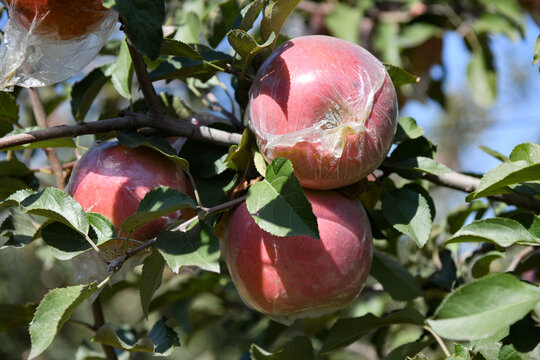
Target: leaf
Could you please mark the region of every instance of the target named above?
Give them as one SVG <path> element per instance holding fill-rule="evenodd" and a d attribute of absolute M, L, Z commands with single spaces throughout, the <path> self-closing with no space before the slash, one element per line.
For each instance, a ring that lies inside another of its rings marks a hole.
<path fill-rule="evenodd" d="M 204 270 L 219 273 L 219 268 L 220 244 L 211 227 L 203 223 L 199 223 L 186 231 L 165 231 L 158 235 L 156 242 L 156 247 L 167 262 L 168 266 L 176 273 L 184 266 L 196 266 Z"/>
<path fill-rule="evenodd" d="M 380 282 L 386 292 L 388 292 L 393 299 L 400 301 L 408 301 L 423 295 L 422 289 L 416 278 L 404 267 L 394 260 L 379 252 L 375 251 L 372 262 L 370 275 Z"/>
<path fill-rule="evenodd" d="M 229 168 L 240 171 L 246 171 L 250 165 L 253 154 L 253 150 L 252 150 L 255 146 L 248 130 L 245 130 L 242 135 L 239 145 L 232 145 L 229 149 L 228 155 L 225 160 Z"/>
<path fill-rule="evenodd" d="M 188 207 L 196 208 L 197 206 L 191 197 L 178 190 L 162 186 L 150 190 L 141 201 L 137 210 L 137 212 L 127 217 L 124 221 L 121 226 L 122 231 L 128 233 L 134 231 L 142 226 L 169 214 Z"/>
<path fill-rule="evenodd" d="M 510 344 L 511 345 L 506 345 L 502 346 L 500 351 L 498 355 L 498 360 L 526 360 L 531 358 L 527 357 L 526 357 L 522 355 L 516 350 L 514 346 Z"/>
<path fill-rule="evenodd" d="M 486 153 L 503 162 L 508 161 L 509 159 L 509 158 L 502 154 L 486 146 L 479 146 L 479 150 L 480 149 Z"/>
<path fill-rule="evenodd" d="M 400 35 L 399 44 L 402 48 L 411 48 L 416 47 L 420 45 L 430 39 L 436 37 L 440 37 L 444 31 L 440 27 L 429 23 L 423 22 L 415 22 L 409 25 L 404 28 Z"/>
<path fill-rule="evenodd" d="M 315 360 L 312 343 L 308 337 L 304 336 L 296 336 L 285 344 L 283 347 L 274 353 L 267 352 L 255 344 L 252 344 L 250 348 L 250 355 L 253 360 Z"/>
<path fill-rule="evenodd" d="M 332 35 L 350 42 L 355 43 L 359 43 L 359 28 L 363 15 L 363 9 L 359 6 L 354 6 L 337 2 L 332 8 L 331 12 L 323 19 L 326 26 L 330 31 Z"/>
<path fill-rule="evenodd" d="M 407 170 L 435 175 L 441 175 L 453 172 L 447 167 L 443 164 L 436 161 L 430 158 L 426 157 L 418 156 L 420 157 L 413 157 L 402 160 L 396 161 L 388 161 L 384 163 L 393 169 L 400 170 Z M 400 171 L 396 171 L 400 175 L 404 175 L 403 177 L 408 178 L 407 174 Z"/>
<path fill-rule="evenodd" d="M 45 224 L 40 230 L 41 236 L 46 244 L 52 247 L 54 256 L 61 260 L 68 260 L 92 248 L 86 237 L 71 227 L 61 222 L 55 221 Z"/>
<path fill-rule="evenodd" d="M 98 288 L 95 282 L 88 285 L 78 285 L 62 288 L 57 288 L 47 293 L 40 303 L 35 313 L 29 329 L 31 338 L 31 349 L 29 359 L 35 358 L 48 348 L 62 327 L 69 319 L 76 308 Z"/>
<path fill-rule="evenodd" d="M 496 92 L 496 85 L 497 77 L 496 73 L 488 64 L 487 54 L 483 51 L 473 51 L 467 70 L 467 76 L 469 85 L 471 89 L 471 93 L 475 102 L 481 106 L 486 107 L 490 106 L 494 102 L 497 95 Z"/>
<path fill-rule="evenodd" d="M 490 272 L 490 266 L 492 262 L 501 258 L 504 258 L 505 254 L 503 252 L 495 251 L 490 251 L 477 259 L 474 263 L 471 269 L 471 275 L 475 278 L 480 278 L 489 274 Z"/>
<path fill-rule="evenodd" d="M 434 319 L 428 320 L 428 323 L 437 334 L 444 338 L 459 340 L 473 340 L 487 337 L 504 328 L 509 326 L 527 314 L 540 300 L 540 289 L 536 286 L 521 281 L 512 275 L 508 274 L 493 274 L 466 284 L 460 287 L 445 298 L 435 313 Z"/>
<path fill-rule="evenodd" d="M 155 59 L 159 57 L 163 40 L 163 34 L 162 27 L 165 17 L 165 9 L 163 0 L 117 0 L 114 9 L 117 10 L 124 22 L 125 30 L 131 44 L 140 52 L 151 59 Z"/>
<path fill-rule="evenodd" d="M 178 335 L 171 327 L 167 326 L 165 317 L 163 317 L 156 322 L 150 331 L 147 336 L 155 345 L 155 353 L 161 356 L 166 356 L 170 355 L 173 350 L 174 346 L 180 346 L 180 341 Z"/>
<path fill-rule="evenodd" d="M 313 213 L 311 205 L 305 196 L 302 187 L 294 175 L 292 163 L 288 160 L 281 158 L 276 158 L 267 166 L 265 179 L 251 186 L 248 191 L 246 202 L 247 208 L 257 224 L 264 230 L 276 236 L 295 236 L 306 235 L 315 238 L 319 238 L 317 219 Z"/>
<path fill-rule="evenodd" d="M 17 327 L 28 326 L 32 319 L 37 306 L 34 304 L 22 305 L 0 304 L 0 332 L 5 332 Z"/>
<path fill-rule="evenodd" d="M 540 61 L 540 35 L 539 35 L 536 40 L 534 45 L 533 56 L 533 65 L 539 63 Z"/>
<path fill-rule="evenodd" d="M 18 205 L 23 213 L 32 214 L 46 217 L 63 223 L 73 228 L 83 234 L 87 234 L 89 229 L 89 223 L 87 215 L 79 204 L 67 194 L 56 188 L 49 187 L 37 193 L 31 190 L 21 190 L 12 195 L 0 203 L 0 209 L 3 207 L 17 206 Z"/>
<path fill-rule="evenodd" d="M 349 345 L 356 341 L 373 330 L 379 328 L 389 326 L 395 324 L 411 324 L 420 326 L 424 326 L 424 316 L 413 308 L 407 308 L 393 312 L 384 317 L 377 317 L 370 313 L 361 317 L 353 318 L 339 318 L 336 322 L 329 330 L 328 334 L 323 343 L 321 353 L 325 353 L 335 349 Z"/>
<path fill-rule="evenodd" d="M 9 216 L 0 224 L 0 237 L 6 237 L 8 240 L 0 246 L 0 250 L 6 247 L 21 247 L 26 245 L 32 241 L 38 229 L 39 224 L 29 215 L 23 214 L 16 210 L 12 209 Z"/>
<path fill-rule="evenodd" d="M 236 16 L 240 13 L 241 9 L 237 0 L 226 0 L 221 2 L 211 10 L 206 22 L 207 26 L 206 37 L 211 47 L 216 48 L 227 33 L 233 26 Z"/>
<path fill-rule="evenodd" d="M 71 93 L 71 107 L 74 118 L 79 121 L 83 121 L 85 118 L 92 104 L 102 88 L 109 79 L 101 68 L 96 68 L 89 73 L 86 77 L 73 85 Z"/>
<path fill-rule="evenodd" d="M 228 169 L 227 164 L 225 160 L 228 156 L 223 147 L 207 144 L 203 144 L 200 142 L 188 140 L 181 149 L 180 154 L 183 157 L 191 164 L 197 164 L 191 170 L 192 175 L 197 178 L 198 177 L 207 179 L 223 173 Z"/>
<path fill-rule="evenodd" d="M 65 137 L 67 138 L 60 138 L 48 140 L 39 141 L 27 144 L 15 146 L 10 147 L 1 149 L 0 151 L 7 151 L 29 149 L 53 148 L 58 147 L 69 147 L 74 148 L 75 146 L 73 139 Z M 27 128 L 14 130 L 9 133 L 5 135 L 5 137 L 28 133 L 28 134 L 33 135 L 33 133 L 44 130 L 43 128 L 37 127 L 29 127 Z"/>
<path fill-rule="evenodd" d="M 166 55 L 187 58 L 202 61 L 203 59 L 202 55 L 199 52 L 189 45 L 180 41 L 168 38 L 164 38 L 163 45 L 161 51 L 161 55 Z"/>
<path fill-rule="evenodd" d="M 489 218 L 487 219 L 477 220 L 465 226 L 448 239 L 446 240 L 445 245 L 453 243 L 472 242 L 487 242 L 496 244 L 503 247 L 508 247 L 514 244 L 540 246 L 540 238 L 535 237 L 521 224 L 515 220 L 507 218 Z"/>
<path fill-rule="evenodd" d="M 126 42 L 122 40 L 116 62 L 108 69 L 106 75 L 111 77 L 111 82 L 114 87 L 121 96 L 127 99 L 132 99 L 131 91 L 134 69 L 128 47 Z"/>
<path fill-rule="evenodd" d="M 242 10 L 243 15 L 241 25 L 240 23 L 239 29 L 246 31 L 250 30 L 253 26 L 259 15 L 264 5 L 265 1 L 263 0 L 255 0 L 247 7 L 245 12 Z"/>
<path fill-rule="evenodd" d="M 394 137 L 394 142 L 400 142 L 411 139 L 415 139 L 420 137 L 424 135 L 424 129 L 417 124 L 416 120 L 411 117 L 400 116 L 398 119 L 398 124 L 396 133 Z"/>
<path fill-rule="evenodd" d="M 504 188 L 507 186 L 524 182 L 538 180 L 540 179 L 540 161 L 532 165 L 529 161 L 521 160 L 520 161 L 506 162 L 501 164 L 487 172 L 482 178 L 480 183 L 476 190 L 467 196 L 465 200 L 469 201 L 483 197 L 509 192 Z"/>
<path fill-rule="evenodd" d="M 14 124 L 18 125 L 19 111 L 19 107 L 14 96 L 7 92 L 1 90 L 0 95 L 0 137 L 1 137 L 13 130 L 12 129 Z"/>
<path fill-rule="evenodd" d="M 261 35 L 264 41 L 268 40 L 272 34 L 272 33 L 279 34 L 282 27 L 286 20 L 300 2 L 302 0 L 269 0 L 264 10 L 260 28 Z"/>
<path fill-rule="evenodd" d="M 384 63 L 387 71 L 394 85 L 395 86 L 399 86 L 409 84 L 414 84 L 419 82 L 420 78 L 395 65 Z"/>
<path fill-rule="evenodd" d="M 529 162 L 531 164 L 540 163 L 540 145 L 533 143 L 523 143 L 516 146 L 512 151 L 510 155 L 510 161 L 521 161 L 521 160 Z"/>
<path fill-rule="evenodd" d="M 154 248 L 152 248 L 152 252 L 150 256 L 146 257 L 143 263 L 141 282 L 139 287 L 140 291 L 140 296 L 143 312 L 147 318 L 151 300 L 156 290 L 160 287 L 164 269 L 165 261 L 159 252 Z"/>
<path fill-rule="evenodd" d="M 421 193 L 404 188 L 398 190 L 394 190 L 387 193 L 383 201 L 382 210 L 385 219 L 397 230 L 408 236 L 416 242 L 419 247 L 423 247 L 429 238 L 432 225 L 432 217 L 428 201 Z"/>
<path fill-rule="evenodd" d="M 267 41 L 260 45 L 257 42 L 253 36 L 246 32 L 242 30 L 238 29 L 234 29 L 227 33 L 227 38 L 229 43 L 234 50 L 243 58 L 250 58 L 254 56 L 262 50 L 272 45 L 276 37 L 274 32 L 271 34 Z"/>
<path fill-rule="evenodd" d="M 92 340 L 92 341 L 107 345 L 130 352 L 148 352 L 153 353 L 156 345 L 147 337 L 139 338 L 130 333 L 131 336 L 124 336 L 120 337 L 115 331 L 113 325 L 108 323 L 99 328 L 96 332 Z"/>
<path fill-rule="evenodd" d="M 104 216 L 98 213 L 88 212 L 87 214 L 89 221 L 90 226 L 89 237 L 95 241 L 97 245 L 100 245 L 111 239 L 116 238 L 117 235 L 116 230 L 112 223 Z"/>
<path fill-rule="evenodd" d="M 415 356 L 421 351 L 436 341 L 431 337 L 424 337 L 416 341 L 404 344 L 392 350 L 383 360 L 401 360 L 406 358 L 410 356 Z"/>

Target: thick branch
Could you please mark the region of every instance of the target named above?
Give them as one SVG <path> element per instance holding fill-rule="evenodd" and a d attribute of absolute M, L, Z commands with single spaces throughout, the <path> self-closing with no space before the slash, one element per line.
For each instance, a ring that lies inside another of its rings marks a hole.
<path fill-rule="evenodd" d="M 11 147 L 47 140 L 66 137 L 74 137 L 89 134 L 94 134 L 120 130 L 134 130 L 147 127 L 156 129 L 164 132 L 169 136 L 183 136 L 210 143 L 222 146 L 228 146 L 240 143 L 239 142 L 242 135 L 192 124 L 190 118 L 197 118 L 198 115 L 193 115 L 187 119 L 180 120 L 170 117 L 164 118 L 162 122 L 155 122 L 152 117 L 147 115 L 130 113 L 123 117 L 72 125 L 57 126 L 46 129 L 38 130 L 6 137 L 0 139 L 0 150 Z"/>
<path fill-rule="evenodd" d="M 33 88 L 29 88 L 28 91 L 30 98 L 33 110 L 38 126 L 44 128 L 48 128 L 47 117 L 42 103 L 39 97 L 38 89 Z M 48 159 L 57 184 L 57 187 L 61 190 L 63 190 L 65 186 L 64 176 L 63 173 L 63 169 L 60 161 L 55 150 L 48 148 L 43 148 L 46 154 Z"/>

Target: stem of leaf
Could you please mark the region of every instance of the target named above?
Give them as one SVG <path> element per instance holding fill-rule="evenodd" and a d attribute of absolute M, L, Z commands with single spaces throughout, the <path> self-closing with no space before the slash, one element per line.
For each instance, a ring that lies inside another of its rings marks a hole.
<path fill-rule="evenodd" d="M 423 328 L 431 334 L 435 339 L 441 348 L 444 353 L 446 357 L 449 357 L 451 355 L 443 340 L 434 332 L 432 328 L 427 325 L 426 324 Z"/>

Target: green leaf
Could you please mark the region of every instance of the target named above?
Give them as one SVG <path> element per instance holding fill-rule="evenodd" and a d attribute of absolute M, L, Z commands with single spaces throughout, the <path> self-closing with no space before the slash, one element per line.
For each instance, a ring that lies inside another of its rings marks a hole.
<path fill-rule="evenodd" d="M 536 286 L 521 281 L 512 275 L 508 274 L 492 274 L 480 279 L 466 284 L 460 287 L 445 298 L 437 310 L 433 319 L 427 322 L 435 332 L 444 338 L 459 340 L 471 340 L 485 338 L 504 328 L 508 327 L 531 311 L 540 300 L 540 289 Z"/>
<path fill-rule="evenodd" d="M 519 353 L 512 344 L 508 344 L 510 345 L 506 345 L 502 346 L 499 352 L 498 356 L 498 360 L 526 360 L 531 359 L 527 356 L 525 356 Z"/>
<path fill-rule="evenodd" d="M 87 234 L 89 229 L 89 223 L 87 215 L 79 204 L 67 194 L 56 188 L 49 187 L 37 193 L 31 190 L 21 190 L 12 195 L 0 203 L 0 209 L 4 207 L 19 206 L 23 213 L 32 214 L 46 217 L 63 223 L 73 228 L 83 234 Z"/>
<path fill-rule="evenodd" d="M 48 348 L 62 327 L 69 319 L 76 308 L 97 289 L 96 282 L 88 285 L 78 285 L 62 288 L 57 288 L 47 293 L 40 303 L 35 313 L 29 329 L 32 343 L 29 359 L 35 358 Z"/>
<path fill-rule="evenodd" d="M 471 93 L 476 103 L 483 107 L 487 107 L 493 104 L 497 95 L 496 93 L 496 89 L 497 76 L 495 71 L 489 66 L 487 56 L 484 51 L 476 51 L 472 53 L 470 61 L 468 65 L 467 74 L 469 85 L 471 89 Z"/>
<path fill-rule="evenodd" d="M 404 267 L 394 260 L 379 252 L 375 251 L 372 262 L 370 274 L 378 281 L 380 282 L 386 292 L 387 292 L 391 295 L 393 299 L 400 301 L 408 301 L 423 295 L 422 289 L 416 278 Z"/>
<path fill-rule="evenodd" d="M 525 24 L 521 7 L 517 0 L 480 0 L 480 3 L 490 12 L 495 12 L 505 16 L 521 28 L 524 28 Z"/>
<path fill-rule="evenodd" d="M 211 47 L 216 48 L 227 33 L 233 26 L 236 16 L 240 13 L 241 9 L 239 2 L 236 0 L 226 0 L 221 2 L 211 10 L 206 21 L 207 25 L 206 37 Z"/>
<path fill-rule="evenodd" d="M 165 16 L 165 12 L 164 1 L 160 0 L 117 0 L 114 9 L 117 10 L 124 22 L 125 30 L 131 44 L 140 52 L 151 59 L 156 59 L 160 54 L 163 38 L 162 26 Z"/>
<path fill-rule="evenodd" d="M 168 38 L 165 38 L 163 44 L 161 51 L 161 55 L 166 55 L 180 57 L 202 61 L 203 59 L 202 55 L 199 52 L 189 45 L 180 41 Z"/>
<path fill-rule="evenodd" d="M 331 11 L 324 19 L 326 27 L 328 28 L 333 36 L 355 43 L 359 43 L 359 28 L 363 15 L 362 10 L 359 5 L 353 6 L 337 2 L 333 7 Z"/>
<path fill-rule="evenodd" d="M 105 324 L 97 330 L 92 340 L 92 341 L 107 345 L 130 352 L 146 352 L 153 353 L 156 345 L 147 337 L 133 339 L 133 334 L 129 337 L 121 337 L 116 333 L 112 324 Z"/>
<path fill-rule="evenodd" d="M 488 208 L 490 206 L 486 203 L 481 201 L 474 201 L 470 203 L 462 205 L 448 213 L 447 218 L 447 223 L 448 231 L 451 235 L 455 233 L 464 226 L 466 220 L 472 213 L 476 213 L 477 218 L 481 217 Z"/>
<path fill-rule="evenodd" d="M 492 262 L 499 259 L 504 258 L 505 254 L 503 252 L 495 251 L 490 251 L 477 259 L 474 263 L 471 269 L 471 275 L 475 278 L 480 278 L 489 274 L 490 272 L 490 266 Z"/>
<path fill-rule="evenodd" d="M 165 261 L 159 252 L 154 248 L 152 248 L 152 252 L 150 256 L 146 257 L 143 263 L 141 283 L 139 287 L 140 291 L 140 296 L 143 312 L 147 318 L 151 300 L 156 290 L 160 287 L 165 263 Z"/>
<path fill-rule="evenodd" d="M 219 269 L 220 243 L 214 233 L 213 228 L 203 223 L 199 223 L 186 231 L 166 231 L 157 236 L 156 247 L 167 262 L 168 266 L 176 273 L 184 266 L 196 266 L 204 270 L 218 273 Z"/>
<path fill-rule="evenodd" d="M 419 82 L 420 78 L 395 65 L 384 63 L 384 64 L 389 75 L 393 82 L 394 86 L 399 86 L 409 84 L 414 84 Z"/>
<path fill-rule="evenodd" d="M 132 99 L 131 91 L 134 69 L 128 47 L 126 42 L 122 40 L 116 62 L 108 69 L 106 75 L 111 77 L 111 82 L 114 87 L 121 96 L 127 99 Z"/>
<path fill-rule="evenodd" d="M 400 142 L 411 139 L 415 139 L 420 137 L 424 135 L 424 129 L 417 124 L 416 120 L 411 117 L 400 116 L 398 119 L 398 124 L 396 133 L 394 137 L 394 142 Z"/>
<path fill-rule="evenodd" d="M 420 326 L 424 326 L 424 316 L 413 308 L 406 308 L 401 310 L 393 312 L 384 317 L 377 317 L 369 313 L 361 317 L 353 318 L 341 318 L 330 328 L 327 336 L 324 340 L 321 353 L 325 353 L 335 349 L 349 345 L 356 341 L 373 330 L 378 328 L 385 327 L 396 324 L 411 324 Z"/>
<path fill-rule="evenodd" d="M 18 125 L 19 111 L 19 107 L 17 103 L 15 98 L 9 93 L 1 90 L 0 95 L 0 137 L 12 131 L 13 125 L 16 124 Z"/>
<path fill-rule="evenodd" d="M 431 337 L 424 337 L 416 341 L 404 344 L 392 350 L 383 360 L 400 360 L 417 355 L 421 351 L 435 342 L 435 340 Z"/>
<path fill-rule="evenodd" d="M 516 146 L 512 151 L 510 155 L 510 161 L 521 161 L 521 160 L 529 162 L 531 164 L 540 163 L 540 145 L 533 143 L 523 143 Z M 540 175 L 539 178 L 540 180 Z"/>
<path fill-rule="evenodd" d="M 279 34 L 282 27 L 286 20 L 300 2 L 302 0 L 269 0 L 264 10 L 260 28 L 261 35 L 265 41 L 269 39 L 272 33 Z"/>
<path fill-rule="evenodd" d="M 430 39 L 436 37 L 440 37 L 444 30 L 439 26 L 434 25 L 429 23 L 421 22 L 414 22 L 404 27 L 400 34 L 399 45 L 403 48 L 412 48 L 420 45 Z"/>
<path fill-rule="evenodd" d="M 29 215 L 23 214 L 19 211 L 11 209 L 8 217 L 0 224 L 0 237 L 6 237 L 7 241 L 0 246 L 0 250 L 6 247 L 21 247 L 26 245 L 32 241 L 38 229 L 39 223 Z"/>
<path fill-rule="evenodd" d="M 224 148 L 209 144 L 204 144 L 200 142 L 188 140 L 181 149 L 180 154 L 183 157 L 191 164 L 197 164 L 191 170 L 192 175 L 196 178 L 203 178 L 207 179 L 223 173 L 228 169 L 227 164 L 225 161 L 228 155 Z"/>
<path fill-rule="evenodd" d="M 539 63 L 540 61 L 540 35 L 539 35 L 536 40 L 534 45 L 533 56 L 533 65 Z"/>
<path fill-rule="evenodd" d="M 403 175 L 407 178 L 407 174 L 401 171 L 413 171 L 421 173 L 425 173 L 435 175 L 440 175 L 447 174 L 453 171 L 447 167 L 443 164 L 438 162 L 433 159 L 426 157 L 418 156 L 396 161 L 389 160 L 384 164 L 394 169 L 399 170 L 398 174 Z"/>
<path fill-rule="evenodd" d="M 246 129 L 243 133 L 239 144 L 231 146 L 229 150 L 228 154 L 225 160 L 229 168 L 240 171 L 246 171 L 248 168 L 250 166 L 253 154 L 253 150 L 252 150 L 255 146 L 248 130 Z"/>
<path fill-rule="evenodd" d="M 509 192 L 504 188 L 507 186 L 540 179 L 540 161 L 532 165 L 529 161 L 521 160 L 520 161 L 508 162 L 503 163 L 494 168 L 489 171 L 482 177 L 481 182 L 476 190 L 467 196 L 465 200 L 470 201 L 479 198 Z"/>
<path fill-rule="evenodd" d="M 53 253 L 55 257 L 61 260 L 68 260 L 92 248 L 86 237 L 66 224 L 57 221 L 53 221 L 45 224 L 40 230 L 41 236 L 46 244 L 53 248 Z"/>
<path fill-rule="evenodd" d="M 227 39 L 232 48 L 243 58 L 251 58 L 264 49 L 272 45 L 276 37 L 275 33 L 271 34 L 267 41 L 260 45 L 257 42 L 253 36 L 246 32 L 242 30 L 238 29 L 234 29 L 227 33 Z"/>
<path fill-rule="evenodd" d="M 515 220 L 507 218 L 489 218 L 487 219 L 477 220 L 465 226 L 448 239 L 446 240 L 445 245 L 453 243 L 472 242 L 489 242 L 504 247 L 508 247 L 515 244 L 536 246 L 540 245 L 540 239 L 532 235 L 522 224 Z"/>
<path fill-rule="evenodd" d="M 117 235 L 116 230 L 112 223 L 104 216 L 98 213 L 88 212 L 87 214 L 89 221 L 90 226 L 89 237 L 95 241 L 97 245 L 100 245 L 107 241 L 111 239 L 116 238 Z"/>
<path fill-rule="evenodd" d="M 74 148 L 75 144 L 72 138 L 66 138 L 60 138 L 41 141 L 1 149 L 0 151 L 7 151 L 29 149 L 54 148 L 59 147 L 67 147 Z M 43 128 L 37 127 L 29 127 L 27 128 L 14 130 L 9 133 L 5 135 L 5 137 L 17 135 L 22 134 L 26 134 L 33 135 L 33 133 L 43 130 Z"/>
<path fill-rule="evenodd" d="M 171 327 L 167 326 L 165 317 L 163 317 L 156 322 L 150 331 L 147 336 L 155 345 L 155 353 L 161 356 L 166 356 L 170 355 L 174 348 L 174 346 L 180 346 L 180 341 L 178 335 Z"/>
<path fill-rule="evenodd" d="M 510 159 L 508 157 L 486 146 L 479 146 L 479 149 L 490 155 L 499 160 L 503 162 L 507 161 Z"/>
<path fill-rule="evenodd" d="M 315 360 L 312 343 L 308 337 L 302 336 L 297 336 L 286 343 L 283 347 L 274 353 L 267 352 L 255 344 L 252 344 L 250 348 L 250 355 L 253 360 Z"/>
<path fill-rule="evenodd" d="M 32 319 L 37 306 L 34 304 L 22 305 L 0 304 L 0 332 L 8 331 L 15 328 L 24 326 L 28 326 Z"/>
<path fill-rule="evenodd" d="M 265 0 L 255 0 L 249 5 L 245 8 L 245 12 L 242 10 L 243 15 L 241 25 L 240 23 L 239 29 L 246 31 L 250 30 L 253 26 L 259 15 L 264 5 Z"/>
<path fill-rule="evenodd" d="M 276 236 L 292 236 L 307 235 L 314 238 L 319 238 L 317 220 L 299 182 L 294 175 L 292 163 L 288 160 L 281 158 L 276 158 L 267 167 L 265 179 L 251 186 L 248 191 L 246 203 L 248 210 L 258 225 L 264 230 Z"/>
<path fill-rule="evenodd" d="M 96 68 L 89 73 L 86 77 L 73 85 L 71 93 L 71 107 L 74 118 L 79 121 L 83 121 L 95 99 L 104 85 L 105 85 L 109 78 L 101 68 Z"/>
<path fill-rule="evenodd" d="M 383 201 L 382 210 L 385 219 L 397 230 L 408 236 L 416 242 L 419 247 L 423 247 L 429 238 L 432 224 L 432 216 L 428 200 L 419 192 L 414 191 L 410 189 L 402 188 L 404 189 L 394 190 L 387 193 Z"/>
<path fill-rule="evenodd" d="M 142 226 L 169 214 L 188 207 L 195 208 L 197 206 L 191 197 L 178 190 L 162 186 L 150 190 L 141 201 L 136 213 L 129 216 L 125 219 L 121 226 L 122 231 L 128 233 L 134 231 Z"/>

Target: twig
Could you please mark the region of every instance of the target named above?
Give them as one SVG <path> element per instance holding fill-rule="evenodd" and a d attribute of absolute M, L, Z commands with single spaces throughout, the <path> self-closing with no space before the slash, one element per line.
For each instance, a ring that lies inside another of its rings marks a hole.
<path fill-rule="evenodd" d="M 427 331 L 433 336 L 441 348 L 444 353 L 446 357 L 449 357 L 451 355 L 444 342 L 434 331 L 432 328 L 426 325 L 424 328 Z"/>
<path fill-rule="evenodd" d="M 98 296 L 92 304 L 92 311 L 94 320 L 94 324 L 93 329 L 96 331 L 105 324 L 105 322 L 102 305 L 99 296 Z M 116 354 L 113 348 L 110 346 L 102 343 L 101 345 L 106 356 L 107 360 L 117 360 Z"/>
<path fill-rule="evenodd" d="M 6 137 L 0 139 L 0 150 L 7 148 L 45 140 L 67 137 L 74 137 L 82 135 L 102 133 L 119 130 L 134 130 L 147 127 L 151 127 L 162 131 L 169 136 L 183 136 L 210 143 L 221 146 L 228 146 L 240 143 L 239 142 L 242 135 L 192 124 L 190 120 L 199 116 L 194 114 L 186 119 L 177 119 L 170 117 L 165 118 L 160 122 L 155 122 L 152 117 L 144 114 L 134 114 L 130 113 L 123 117 L 72 125 L 55 126 L 47 129 L 38 130 Z M 209 116 L 205 114 L 205 119 Z"/>
<path fill-rule="evenodd" d="M 157 94 L 147 71 L 146 65 L 144 62 L 143 56 L 133 47 L 127 41 L 127 44 L 138 81 L 140 87 L 149 109 L 149 113 L 154 116 L 156 121 L 160 120 L 164 113 L 161 102 Z"/>
<path fill-rule="evenodd" d="M 530 254 L 534 252 L 535 250 L 534 246 L 529 246 L 524 249 L 518 254 L 516 255 L 509 266 L 508 265 L 507 271 L 512 272 L 514 272 L 522 260 Z"/>
<path fill-rule="evenodd" d="M 47 117 L 42 103 L 39 97 L 38 89 L 32 88 L 28 88 L 28 91 L 30 98 L 33 110 L 38 126 L 44 128 L 48 128 Z M 63 190 L 65 186 L 63 171 L 62 165 L 58 158 L 56 151 L 53 149 L 47 148 L 43 148 L 46 154 L 48 159 L 57 184 L 57 187 L 61 190 Z"/>

